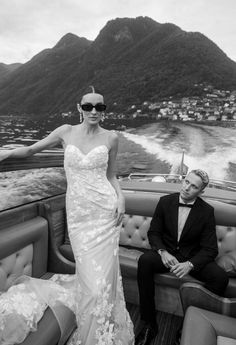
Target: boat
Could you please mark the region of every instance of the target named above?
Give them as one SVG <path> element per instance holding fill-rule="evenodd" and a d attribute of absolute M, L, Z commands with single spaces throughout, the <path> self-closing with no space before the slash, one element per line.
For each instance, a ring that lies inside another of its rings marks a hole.
<path fill-rule="evenodd" d="M 60 194 L 35 200 L 0 211 L 0 272 L 5 273 L 0 275 L 0 292 L 9 287 L 15 274 L 27 274 L 47 278 L 56 272 L 73 274 L 75 267 L 72 258 L 68 256 L 68 245 L 64 241 L 66 234 L 65 203 L 65 192 Z M 138 172 L 133 172 L 125 176 L 119 176 L 119 180 L 126 199 L 126 212 L 120 238 L 120 263 L 123 280 L 126 303 L 135 327 L 135 333 L 139 331 L 138 295 L 135 270 L 137 266 L 137 260 L 140 250 L 149 250 L 146 234 L 153 211 L 159 197 L 166 194 L 178 191 L 185 176 L 184 160 L 182 155 L 181 168 L 177 174 L 165 174 L 145 173 L 142 166 L 137 168 Z M 221 255 L 236 252 L 236 242 L 232 242 L 236 237 L 236 183 L 232 181 L 211 180 L 204 194 L 204 198 L 215 207 L 217 220 L 219 242 L 221 246 Z M 176 332 L 184 319 L 179 293 L 179 288 L 174 288 L 166 283 L 170 277 L 162 274 L 159 284 L 159 277 L 156 282 L 158 305 L 157 318 L 160 328 L 159 334 L 152 345 L 173 345 Z M 8 159 L 0 163 L 0 172 L 10 172 L 23 169 L 58 167 L 63 167 L 63 152 L 56 150 L 49 150 L 25 159 Z M 48 308 L 39 323 L 38 330 L 32 333 L 23 341 L 22 345 L 57 345 L 61 336 L 57 321 Z M 229 294 L 224 299 L 223 309 L 216 309 L 223 305 L 218 301 L 214 304 L 212 312 L 216 312 L 220 315 L 225 314 L 232 318 L 235 323 L 236 315 L 235 309 L 231 310 L 231 301 L 236 299 L 236 278 L 231 276 L 232 284 Z M 65 345 L 75 328 L 73 317 L 68 311 L 65 317 L 67 324 L 67 331 L 61 344 Z M 33 253 L 31 260 L 29 253 Z M 190 332 L 187 328 L 186 332 Z"/>
<path fill-rule="evenodd" d="M 236 171 L 236 162 L 233 162 L 229 161 L 229 165 L 232 170 Z"/>
<path fill-rule="evenodd" d="M 144 170 L 148 167 L 147 166 L 146 164 L 140 164 L 142 163 L 138 164 L 134 164 L 132 167 L 132 169 L 137 170 Z"/>
<path fill-rule="evenodd" d="M 180 174 L 182 176 L 186 175 L 188 171 L 189 168 L 188 167 L 184 162 L 184 151 L 183 149 L 182 154 L 181 162 L 180 164 L 177 171 L 179 175 Z"/>

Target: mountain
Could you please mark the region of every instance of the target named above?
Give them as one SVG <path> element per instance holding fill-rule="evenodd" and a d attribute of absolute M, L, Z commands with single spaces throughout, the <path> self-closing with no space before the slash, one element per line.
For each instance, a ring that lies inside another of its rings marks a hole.
<path fill-rule="evenodd" d="M 138 17 L 136 18 L 117 18 L 108 22 L 93 42 L 70 33 L 66 35 L 51 49 L 44 50 L 35 56 L 28 62 L 9 73 L 5 77 L 0 83 L 0 113 L 53 113 L 64 111 L 75 110 L 76 104 L 84 93 L 87 85 L 93 85 L 104 94 L 110 110 L 116 105 L 117 109 L 121 110 L 132 104 L 138 104 L 144 101 L 154 101 L 167 96 L 179 97 L 191 95 L 202 92 L 194 86 L 201 83 L 208 83 L 217 88 L 231 90 L 236 89 L 236 63 L 228 58 L 224 52 L 213 42 L 199 32 L 187 32 L 172 23 L 161 24 L 147 17 Z"/>
<path fill-rule="evenodd" d="M 1 80 L 9 73 L 15 70 L 22 65 L 21 63 L 17 63 L 9 64 L 0 63 L 0 80 Z"/>
<path fill-rule="evenodd" d="M 66 101 L 65 95 L 67 90 L 71 87 L 76 88 L 77 81 L 74 79 L 75 84 L 70 84 L 70 77 L 74 75 L 74 70 L 79 63 L 80 58 L 92 42 L 88 40 L 69 33 L 62 38 L 52 49 L 46 49 L 35 56 L 28 62 L 24 64 L 15 71 L 9 74 L 2 83 L 0 81 L 0 113 L 31 113 L 54 112 L 54 107 Z"/>

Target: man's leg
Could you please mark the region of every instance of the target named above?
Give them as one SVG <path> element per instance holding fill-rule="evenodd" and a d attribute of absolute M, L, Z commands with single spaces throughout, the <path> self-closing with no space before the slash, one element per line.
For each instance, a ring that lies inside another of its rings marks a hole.
<path fill-rule="evenodd" d="M 205 282 L 205 287 L 210 291 L 220 296 L 222 296 L 228 284 L 229 279 L 226 272 L 219 266 L 218 266 L 216 262 L 212 262 L 208 264 L 200 271 L 195 272 L 194 270 L 190 272 L 190 276 L 191 275 L 201 281 Z"/>
<path fill-rule="evenodd" d="M 154 273 L 161 273 L 169 271 L 163 264 L 161 258 L 159 254 L 153 251 L 148 251 L 141 256 L 138 263 L 138 272 L 137 277 L 139 290 L 140 308 L 141 320 L 145 321 L 145 322 L 154 326 L 156 325 L 155 306 L 155 292 Z"/>
<path fill-rule="evenodd" d="M 140 308 L 141 319 L 144 323 L 143 327 L 138 335 L 135 340 L 135 345 L 149 345 L 158 332 L 158 327 L 156 323 L 155 306 L 155 291 L 154 274 L 169 271 L 162 263 L 160 255 L 153 251 L 148 251 L 141 256 L 138 263 L 138 284 L 139 288 Z"/>

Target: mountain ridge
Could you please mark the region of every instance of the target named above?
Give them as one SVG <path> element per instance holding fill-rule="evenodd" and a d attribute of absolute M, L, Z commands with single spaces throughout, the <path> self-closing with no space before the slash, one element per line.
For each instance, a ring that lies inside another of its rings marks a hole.
<path fill-rule="evenodd" d="M 0 63 L 0 80 L 4 77 L 9 73 L 10 73 L 15 70 L 23 64 L 19 63 L 14 63 L 10 64 Z"/>
<path fill-rule="evenodd" d="M 118 18 L 108 21 L 94 41 L 69 33 L 63 36 L 53 48 L 43 50 L 26 63 L 20 66 L 12 72 L 8 72 L 0 83 L 0 113 L 55 113 L 65 111 L 75 111 L 76 105 L 88 85 L 93 85 L 103 92 L 107 101 L 110 105 L 109 109 L 123 110 L 132 104 L 138 104 L 150 100 L 154 101 L 160 98 L 169 96 L 178 97 L 191 95 L 196 91 L 195 84 L 204 83 L 212 84 L 216 88 L 236 89 L 236 63 L 230 59 L 215 43 L 199 32 L 186 32 L 174 24 L 170 23 L 161 24 L 148 17 L 139 17 L 135 18 Z"/>

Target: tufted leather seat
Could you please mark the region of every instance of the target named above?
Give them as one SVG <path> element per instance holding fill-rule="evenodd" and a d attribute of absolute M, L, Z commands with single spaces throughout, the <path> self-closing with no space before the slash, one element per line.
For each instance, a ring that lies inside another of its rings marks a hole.
<path fill-rule="evenodd" d="M 0 231 L 0 291 L 6 291 L 11 286 L 13 281 L 18 277 L 25 274 L 39 278 L 45 273 L 47 272 L 47 258 L 48 236 L 48 226 L 46 220 L 40 216 L 33 219 L 4 229 Z M 42 255 L 42 253 L 46 253 L 46 255 Z"/>
<path fill-rule="evenodd" d="M 54 274 L 47 271 L 48 261 L 48 223 L 45 218 L 37 216 L 31 219 L 9 227 L 0 230 L 0 291 L 6 291 L 12 284 L 14 280 L 22 275 L 27 275 L 39 278 L 47 279 Z M 61 306 L 60 312 L 64 315 L 67 323 L 66 334 L 61 334 L 61 332 L 57 320 L 51 310 L 48 307 L 43 317 L 39 322 L 37 331 L 29 334 L 27 338 L 23 341 L 22 345 L 36 344 L 39 345 L 56 345 L 62 336 L 66 340 L 73 330 L 75 325 L 74 320 L 74 315 L 68 308 Z"/>

